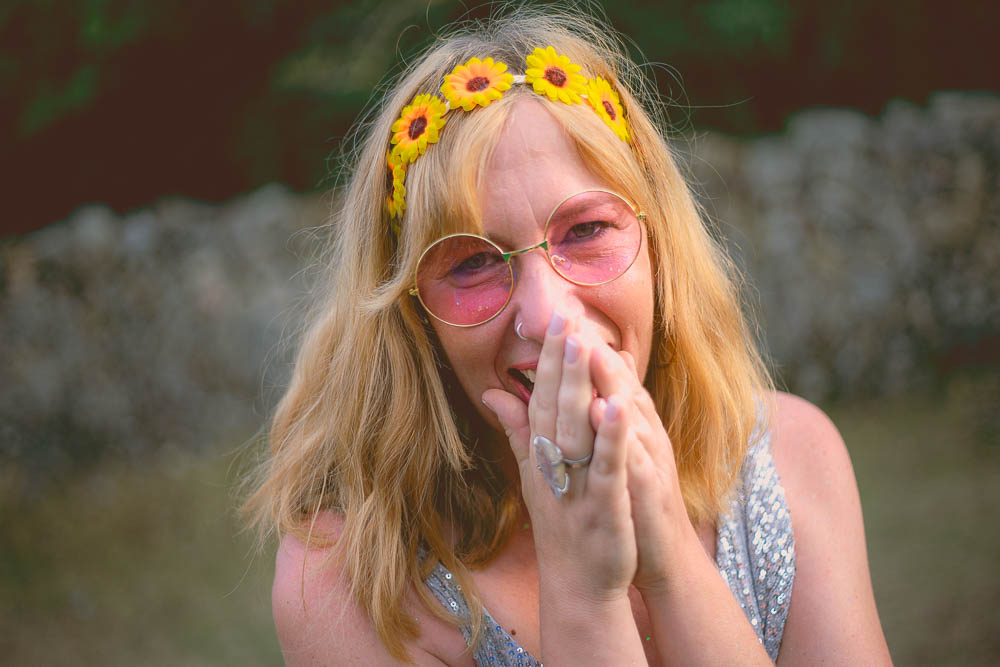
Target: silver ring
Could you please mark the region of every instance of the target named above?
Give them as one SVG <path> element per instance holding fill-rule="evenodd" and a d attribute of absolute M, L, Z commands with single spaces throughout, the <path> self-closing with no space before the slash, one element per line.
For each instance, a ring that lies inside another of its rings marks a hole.
<path fill-rule="evenodd" d="M 525 341 L 530 340 L 524 336 L 521 330 L 523 326 L 523 322 L 520 321 L 516 323 L 515 328 L 516 335 L 521 339 Z"/>
<path fill-rule="evenodd" d="M 536 456 L 536 466 L 549 486 L 555 497 L 559 498 L 567 492 L 569 487 L 569 469 L 586 467 L 592 459 L 592 453 L 578 459 L 568 459 L 564 457 L 561 448 L 549 438 L 537 434 L 532 441 Z"/>

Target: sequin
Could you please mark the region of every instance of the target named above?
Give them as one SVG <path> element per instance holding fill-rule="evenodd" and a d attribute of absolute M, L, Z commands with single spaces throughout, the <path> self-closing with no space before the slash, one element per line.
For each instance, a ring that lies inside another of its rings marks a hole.
<path fill-rule="evenodd" d="M 770 454 L 769 438 L 764 437 L 749 451 L 741 472 L 743 488 L 750 491 L 731 497 L 729 512 L 718 522 L 717 561 L 719 569 L 771 658 L 776 661 L 788 610 L 794 575 L 794 538 L 784 493 Z M 733 548 L 724 551 L 723 545 L 731 543 Z M 748 568 L 752 575 L 748 579 L 744 573 Z"/>

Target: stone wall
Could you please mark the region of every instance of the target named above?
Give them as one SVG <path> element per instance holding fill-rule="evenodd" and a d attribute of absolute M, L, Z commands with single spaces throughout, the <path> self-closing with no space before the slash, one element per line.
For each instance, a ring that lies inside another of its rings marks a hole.
<path fill-rule="evenodd" d="M 925 108 L 894 102 L 878 120 L 843 110 L 812 111 L 796 116 L 785 134 L 748 141 L 708 134 L 676 144 L 689 161 L 704 206 L 743 267 L 757 298 L 765 344 L 783 385 L 814 400 L 875 395 L 930 381 L 960 364 L 1000 362 L 1000 98 L 942 93 Z M 223 205 L 211 206 L 173 198 L 121 217 L 100 205 L 83 207 L 69 219 L 22 238 L 0 240 L 0 377 L 0 459 L 16 459 L 22 482 L 106 455 L 129 456 L 162 447 L 205 448 L 237 444 L 262 422 L 289 372 L 289 355 L 277 342 L 293 331 L 306 284 L 307 266 L 328 206 L 320 198 L 296 195 L 279 186 L 269 186 Z"/>
<path fill-rule="evenodd" d="M 745 142 L 712 135 L 697 140 L 691 164 L 708 210 L 733 247 L 759 295 L 761 322 L 771 357 L 786 386 L 815 400 L 892 392 L 958 367 L 988 360 L 1000 365 L 1000 98 L 989 96 L 938 94 L 925 109 L 902 102 L 891 103 L 878 120 L 845 110 L 816 110 L 796 116 L 783 135 Z"/>

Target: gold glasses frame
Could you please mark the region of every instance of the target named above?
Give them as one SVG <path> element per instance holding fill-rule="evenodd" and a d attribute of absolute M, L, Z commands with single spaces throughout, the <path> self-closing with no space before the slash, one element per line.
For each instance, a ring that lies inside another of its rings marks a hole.
<path fill-rule="evenodd" d="M 493 241 L 477 234 L 463 233 L 450 234 L 437 239 L 428 245 L 421 254 L 415 267 L 413 285 L 409 290 L 409 294 L 416 297 L 425 311 L 439 321 L 450 326 L 465 328 L 479 326 L 487 323 L 498 316 L 505 310 L 513 295 L 515 287 L 515 275 L 511 262 L 512 258 L 523 255 L 538 249 L 542 249 L 548 261 L 558 276 L 573 284 L 584 286 L 598 286 L 612 282 L 628 272 L 641 251 L 641 238 L 635 254 L 623 270 L 609 279 L 593 283 L 582 282 L 571 279 L 560 271 L 548 248 L 548 230 L 553 217 L 563 204 L 577 196 L 588 193 L 603 193 L 616 197 L 629 207 L 641 227 L 645 221 L 647 215 L 626 197 L 616 192 L 600 188 L 588 188 L 569 195 L 557 203 L 549 214 L 545 223 L 541 242 L 514 251 L 505 251 Z M 422 262 L 429 251 L 439 244 L 450 239 L 459 237 L 480 240 L 495 248 L 504 259 L 510 278 L 511 285 L 504 303 L 495 313 L 485 320 L 471 324 L 458 324 L 449 322 L 435 314 L 426 304 L 420 294 L 419 287 L 419 274 Z"/>

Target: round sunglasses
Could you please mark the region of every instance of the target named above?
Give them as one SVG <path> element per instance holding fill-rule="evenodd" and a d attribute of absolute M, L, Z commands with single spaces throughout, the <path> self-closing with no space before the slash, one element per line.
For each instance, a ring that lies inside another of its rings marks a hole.
<path fill-rule="evenodd" d="M 617 279 L 630 268 L 638 255 L 642 242 L 644 214 L 621 195 L 606 190 L 592 189 L 569 196 L 556 206 L 546 219 L 542 242 L 519 250 L 505 251 L 488 239 L 474 234 L 453 234 L 437 240 L 425 249 L 417 264 L 414 286 L 409 290 L 433 317 L 451 326 L 470 327 L 486 323 L 501 313 L 509 302 L 514 288 L 513 258 L 537 249 L 542 250 L 556 273 L 571 283 L 583 286 L 601 285 Z"/>

